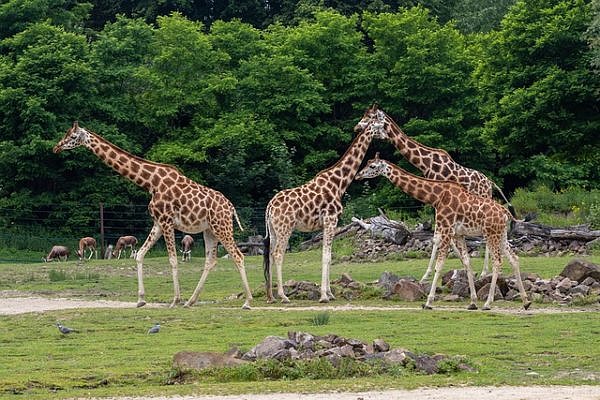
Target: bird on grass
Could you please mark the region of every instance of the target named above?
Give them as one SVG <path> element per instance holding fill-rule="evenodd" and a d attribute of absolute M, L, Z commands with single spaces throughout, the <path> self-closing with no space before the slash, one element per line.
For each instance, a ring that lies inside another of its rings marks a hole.
<path fill-rule="evenodd" d="M 56 325 L 61 333 L 67 335 L 65 334 L 69 334 L 73 332 L 77 332 L 77 331 L 68 327 L 64 326 L 58 322 L 57 321 Z"/>
<path fill-rule="evenodd" d="M 154 334 L 159 332 L 160 330 L 160 324 L 158 323 L 157 322 L 154 326 L 149 329 L 147 333 L 150 334 Z"/>

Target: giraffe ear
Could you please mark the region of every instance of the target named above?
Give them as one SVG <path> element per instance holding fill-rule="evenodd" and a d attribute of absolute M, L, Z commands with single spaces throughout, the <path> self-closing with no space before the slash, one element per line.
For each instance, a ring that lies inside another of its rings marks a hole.
<path fill-rule="evenodd" d="M 373 102 L 373 104 L 371 108 L 371 109 L 375 111 L 376 109 L 377 111 L 379 106 L 377 102 Z"/>
<path fill-rule="evenodd" d="M 381 153 L 377 152 L 376 151 L 375 158 L 373 158 L 377 161 L 379 161 L 380 157 L 379 159 L 379 154 Z"/>
<path fill-rule="evenodd" d="M 74 121 L 73 126 L 74 129 L 76 129 L 80 126 L 78 126 L 78 121 Z"/>

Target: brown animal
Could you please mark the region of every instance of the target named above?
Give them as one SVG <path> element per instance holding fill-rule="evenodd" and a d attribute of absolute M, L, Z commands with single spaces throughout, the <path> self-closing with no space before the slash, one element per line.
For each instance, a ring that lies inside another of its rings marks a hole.
<path fill-rule="evenodd" d="M 51 248 L 51 250 L 47 256 L 41 259 L 45 262 L 49 262 L 54 260 L 61 261 L 64 256 L 64 261 L 68 260 L 69 253 L 69 249 L 66 246 L 56 245 Z"/>
<path fill-rule="evenodd" d="M 85 256 L 85 252 L 86 250 L 90 250 L 90 254 L 89 255 L 88 260 L 91 259 L 92 255 L 95 254 L 97 259 L 97 251 L 96 246 L 97 244 L 95 239 L 91 237 L 85 237 L 79 240 L 79 248 L 77 251 L 80 260 L 81 260 L 86 257 Z"/>
<path fill-rule="evenodd" d="M 189 261 L 191 260 L 191 249 L 194 243 L 194 241 L 193 237 L 189 235 L 185 235 L 182 239 L 181 243 L 182 245 L 182 262 Z"/>
<path fill-rule="evenodd" d="M 240 274 L 246 294 L 246 300 L 242 307 L 249 310 L 252 296 L 246 276 L 243 255 L 237 247 L 233 237 L 233 225 L 234 217 L 241 229 L 237 214 L 233 205 L 222 193 L 197 183 L 186 177 L 175 166 L 149 161 L 131 154 L 111 143 L 97 134 L 81 127 L 75 122 L 53 149 L 54 153 L 83 146 L 91 151 L 106 164 L 124 177 L 135 183 L 150 193 L 151 197 L 148 209 L 154 223 L 150 233 L 136 255 L 138 283 L 138 308 L 145 305 L 145 291 L 143 283 L 143 262 L 145 255 L 161 236 L 164 236 L 172 272 L 174 296 L 171 306 L 178 304 L 181 300 L 178 272 L 178 261 L 174 230 L 192 234 L 203 232 L 206 252 L 204 269 L 196 288 L 185 306 L 190 306 L 196 302 L 209 273 L 216 265 L 218 244 L 221 243 L 234 261 Z"/>
<path fill-rule="evenodd" d="M 385 160 L 381 160 L 378 153 L 356 176 L 357 181 L 382 175 L 388 178 L 394 185 L 421 202 L 432 205 L 436 209 L 434 241 L 438 241 L 438 249 L 435 265 L 435 272 L 427 301 L 423 308 L 430 309 L 435 296 L 437 282 L 439 278 L 452 241 L 454 241 L 460 258 L 466 270 L 471 294 L 471 303 L 467 308 L 471 310 L 477 309 L 473 273 L 464 236 L 482 236 L 487 240 L 493 264 L 493 273 L 488 296 L 482 309 L 489 310 L 494 298 L 497 280 L 502 264 L 502 255 L 506 256 L 513 269 L 524 308 L 528 309 L 531 303 L 527 296 L 522 283 L 518 258 L 511 248 L 507 238 L 508 224 L 513 218 L 510 212 L 492 199 L 472 194 L 458 183 L 449 181 L 438 181 L 416 176 Z"/>
<path fill-rule="evenodd" d="M 115 248 L 112 254 L 119 259 L 121 255 L 125 248 L 129 247 L 131 251 L 130 256 L 131 258 L 135 257 L 136 251 L 137 242 L 138 242 L 137 238 L 133 236 L 121 236 L 118 240 L 116 244 Z"/>

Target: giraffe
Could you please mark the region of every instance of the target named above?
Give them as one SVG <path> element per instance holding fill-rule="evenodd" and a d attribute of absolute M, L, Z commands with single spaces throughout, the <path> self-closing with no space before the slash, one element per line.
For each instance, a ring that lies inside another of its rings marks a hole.
<path fill-rule="evenodd" d="M 531 304 L 523 287 L 518 258 L 510 247 L 507 237 L 508 224 L 513 218 L 512 214 L 505 208 L 490 198 L 473 194 L 456 182 L 431 180 L 414 175 L 385 160 L 379 159 L 379 152 L 374 159 L 368 161 L 366 166 L 355 176 L 357 180 L 383 175 L 389 179 L 394 185 L 421 202 L 432 205 L 436 211 L 436 233 L 440 239 L 435 265 L 435 272 L 427 300 L 423 308 L 430 309 L 435 297 L 436 286 L 449 250 L 450 243 L 454 241 L 459 256 L 467 272 L 471 301 L 467 309 L 475 311 L 477 298 L 472 270 L 465 240 L 466 235 L 483 235 L 490 249 L 493 266 L 493 273 L 488 297 L 482 309 L 489 310 L 494 299 L 497 278 L 501 268 L 503 254 L 507 257 L 513 269 L 524 308 L 528 309 Z"/>
<path fill-rule="evenodd" d="M 319 301 L 324 304 L 335 298 L 330 288 L 329 273 L 331 258 L 331 247 L 338 219 L 343 209 L 341 201 L 344 193 L 352 181 L 361 164 L 373 137 L 387 139 L 379 125 L 373 123 L 370 129 L 363 130 L 357 135 L 341 158 L 332 166 L 320 172 L 312 179 L 303 185 L 281 191 L 274 196 L 268 204 L 265 217 L 266 227 L 264 259 L 264 268 L 268 303 L 273 302 L 271 265 L 275 265 L 277 273 L 277 289 L 278 295 L 283 303 L 290 302 L 283 290 L 282 273 L 283 258 L 290 236 L 294 230 L 305 232 L 323 231 L 321 292 Z"/>
<path fill-rule="evenodd" d="M 185 304 L 186 308 L 193 305 L 197 300 L 209 273 L 216 265 L 218 243 L 221 242 L 234 261 L 240 274 L 246 294 L 243 309 L 249 309 L 252 298 L 245 271 L 243 255 L 236 245 L 233 238 L 233 217 L 241 229 L 240 221 L 232 204 L 222 193 L 199 184 L 186 177 L 173 166 L 149 161 L 131 154 L 111 143 L 99 135 L 74 123 L 54 148 L 54 153 L 82 146 L 88 148 L 101 160 L 121 175 L 148 191 L 151 195 L 148 209 L 153 221 L 153 226 L 147 238 L 135 256 L 137 266 L 138 286 L 138 308 L 146 305 L 143 278 L 143 261 L 147 252 L 162 235 L 165 240 L 172 272 L 174 292 L 171 308 L 181 302 L 178 274 L 178 264 L 175 241 L 175 229 L 192 234 L 202 232 L 204 236 L 206 256 L 204 269 L 191 298 Z"/>
<path fill-rule="evenodd" d="M 399 152 L 413 165 L 421 171 L 426 178 L 437 180 L 457 182 L 467 190 L 473 194 L 492 199 L 493 188 L 497 190 L 507 205 L 512 215 L 515 215 L 514 209 L 500 188 L 490 179 L 481 172 L 464 166 L 456 162 L 452 158 L 445 150 L 426 146 L 407 136 L 389 115 L 379 108 L 377 104 L 367 110 L 357 125 L 355 129 L 362 129 L 370 123 L 376 123 L 382 125 L 391 141 Z M 432 252 L 427 269 L 420 282 L 427 280 L 432 271 L 434 262 L 439 246 L 440 237 L 434 236 Z M 481 276 L 488 274 L 489 256 L 489 249 L 486 244 L 483 270 Z M 452 244 L 456 254 L 458 254 L 456 247 Z"/>

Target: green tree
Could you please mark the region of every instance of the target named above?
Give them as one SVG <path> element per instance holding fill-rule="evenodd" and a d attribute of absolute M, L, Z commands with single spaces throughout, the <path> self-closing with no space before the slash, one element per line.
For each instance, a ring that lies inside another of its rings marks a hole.
<path fill-rule="evenodd" d="M 502 167 L 500 171 L 505 176 L 511 187 L 518 187 L 536 181 L 557 189 L 575 185 L 598 187 L 599 182 L 600 138 L 598 134 L 600 123 L 597 92 L 600 76 L 591 73 L 588 54 L 590 50 L 582 36 L 590 21 L 590 6 L 581 0 L 530 0 L 518 2 L 511 8 L 498 33 L 492 33 L 485 47 L 487 53 L 477 72 L 482 98 L 482 113 L 486 120 L 485 134 L 491 145 L 500 150 Z"/>

